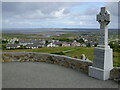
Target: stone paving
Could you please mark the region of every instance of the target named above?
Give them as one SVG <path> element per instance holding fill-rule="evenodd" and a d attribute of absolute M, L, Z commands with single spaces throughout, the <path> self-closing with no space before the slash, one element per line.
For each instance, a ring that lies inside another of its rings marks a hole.
<path fill-rule="evenodd" d="M 64 67 L 57 65 L 45 63 L 39 62 L 11 62 L 9 63 L 3 63 L 2 69 L 3 71 L 2 76 L 3 74 L 3 78 L 2 83 L 3 88 L 118 88 L 118 84 L 115 82 L 110 80 L 104 81 L 95 79 L 88 76 L 88 75 L 76 70 L 69 68 Z"/>

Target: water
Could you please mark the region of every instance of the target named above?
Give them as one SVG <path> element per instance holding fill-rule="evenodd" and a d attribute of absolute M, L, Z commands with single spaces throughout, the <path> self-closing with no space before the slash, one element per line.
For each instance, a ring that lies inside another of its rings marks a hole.
<path fill-rule="evenodd" d="M 99 30 L 97 29 L 88 29 L 82 28 L 84 29 L 76 28 L 11 28 L 7 29 L 3 29 L 3 31 L 27 31 L 25 32 L 29 31 L 27 32 L 32 31 L 82 31 L 95 30 Z"/>
<path fill-rule="evenodd" d="M 100 29 L 97 29 L 93 28 L 95 29 L 83 28 L 8 28 L 10 29 L 5 29 L 1 30 L 3 31 L 4 34 L 4 32 L 9 33 L 18 33 L 27 34 L 25 33 L 30 34 L 37 34 L 39 32 L 50 32 L 54 31 L 58 32 L 63 31 L 96 31 Z M 116 29 L 109 29 L 112 30 L 118 30 Z"/>

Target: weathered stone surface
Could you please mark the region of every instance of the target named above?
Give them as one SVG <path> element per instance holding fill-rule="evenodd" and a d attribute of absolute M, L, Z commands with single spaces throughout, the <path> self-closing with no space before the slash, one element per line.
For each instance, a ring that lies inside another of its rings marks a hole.
<path fill-rule="evenodd" d="M 120 67 L 117 67 L 113 68 L 110 72 L 110 79 L 120 82 Z"/>
<path fill-rule="evenodd" d="M 93 67 L 99 68 L 105 70 L 111 70 L 113 67 L 113 55 L 112 51 L 113 53 L 112 49 L 108 48 L 95 48 L 94 54 Z"/>
<path fill-rule="evenodd" d="M 17 61 L 22 62 L 26 62 L 30 61 L 35 62 L 44 62 L 54 64 L 60 65 L 66 67 L 67 67 L 78 70 L 78 71 L 82 71 L 83 72 L 88 73 L 88 66 L 91 66 L 92 64 L 92 62 L 88 60 L 82 60 L 78 59 L 65 56 L 63 56 L 51 54 L 36 53 L 26 52 L 25 53 L 21 52 L 22 53 L 18 52 L 11 53 L 9 52 L 4 52 L 3 55 L 3 62 L 10 62 L 14 61 L 13 62 Z"/>

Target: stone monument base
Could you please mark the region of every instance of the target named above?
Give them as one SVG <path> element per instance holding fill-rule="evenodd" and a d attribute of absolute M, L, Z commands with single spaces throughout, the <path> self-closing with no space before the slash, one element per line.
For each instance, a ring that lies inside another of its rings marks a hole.
<path fill-rule="evenodd" d="M 91 66 L 89 68 L 89 76 L 102 80 L 108 80 L 110 76 L 110 70 L 105 70 Z"/>
<path fill-rule="evenodd" d="M 105 80 L 109 79 L 111 69 L 113 69 L 113 56 L 112 49 L 108 46 L 104 47 L 100 46 L 100 47 L 95 48 L 94 52 L 94 56 L 93 65 L 89 67 L 89 76 L 93 77 L 98 79 Z"/>

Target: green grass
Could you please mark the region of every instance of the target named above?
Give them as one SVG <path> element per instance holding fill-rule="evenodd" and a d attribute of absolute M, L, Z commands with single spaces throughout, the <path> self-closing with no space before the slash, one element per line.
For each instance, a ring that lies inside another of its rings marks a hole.
<path fill-rule="evenodd" d="M 59 52 L 68 51 L 69 49 L 69 52 L 64 52 L 65 57 L 66 56 L 69 56 L 74 58 L 76 55 L 78 59 L 79 58 L 81 58 L 79 57 L 83 54 L 87 55 L 86 56 L 89 60 L 93 60 L 93 54 L 94 56 L 93 52 L 94 54 L 94 48 L 88 47 L 90 48 L 86 47 L 43 47 L 45 48 L 33 49 L 23 49 L 9 50 L 3 50 L 3 52 L 31 52 L 46 53 L 55 53 Z M 119 55 L 120 57 L 120 53 L 116 52 L 115 53 L 114 51 L 113 56 L 114 62 L 113 60 L 114 64 L 114 67 L 118 67 L 119 66 L 120 67 L 118 64 L 120 61 L 120 60 L 118 60 Z"/>
<path fill-rule="evenodd" d="M 115 53 L 114 51 L 113 56 L 114 61 L 113 62 L 115 67 L 120 67 L 120 58 L 119 60 L 120 56 L 120 53 L 116 52 Z"/>

